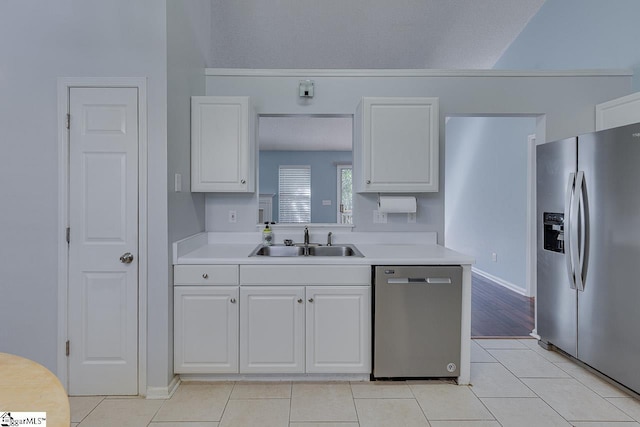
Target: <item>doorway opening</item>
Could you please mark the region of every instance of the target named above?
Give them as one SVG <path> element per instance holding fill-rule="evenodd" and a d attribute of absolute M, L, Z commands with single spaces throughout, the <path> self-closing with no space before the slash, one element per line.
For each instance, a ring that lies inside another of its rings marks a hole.
<path fill-rule="evenodd" d="M 472 337 L 527 337 L 535 332 L 535 168 L 535 134 L 544 135 L 545 121 L 542 115 L 481 115 L 447 116 L 445 143 L 445 246 L 476 257 L 476 262 L 472 270 Z"/>

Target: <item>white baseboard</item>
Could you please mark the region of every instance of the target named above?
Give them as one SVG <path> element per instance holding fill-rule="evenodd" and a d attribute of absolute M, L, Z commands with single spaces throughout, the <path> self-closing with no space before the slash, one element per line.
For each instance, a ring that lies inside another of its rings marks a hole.
<path fill-rule="evenodd" d="M 272 382 L 288 381 L 295 382 L 311 382 L 334 381 L 344 381 L 365 382 L 370 381 L 370 374 L 287 374 L 282 373 L 278 374 L 180 374 L 181 380 L 188 381 L 201 381 L 206 382 L 225 381 L 249 381 Z"/>
<path fill-rule="evenodd" d="M 146 399 L 169 399 L 174 393 L 178 387 L 180 383 L 180 377 L 177 375 L 175 375 L 169 385 L 165 387 L 154 387 L 148 386 L 147 388 Z"/>
<path fill-rule="evenodd" d="M 492 275 L 491 274 L 478 269 L 472 266 L 472 272 L 479 275 L 500 285 L 519 294 L 524 296 L 529 297 L 527 294 L 525 289 L 514 284 Z"/>

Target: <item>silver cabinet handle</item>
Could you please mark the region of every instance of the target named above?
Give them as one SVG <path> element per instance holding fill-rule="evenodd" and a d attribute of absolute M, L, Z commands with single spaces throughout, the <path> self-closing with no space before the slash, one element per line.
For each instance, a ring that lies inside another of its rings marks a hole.
<path fill-rule="evenodd" d="M 207 273 L 203 273 L 202 276 L 204 279 L 208 279 L 208 277 L 209 277 Z"/>
<path fill-rule="evenodd" d="M 309 298 L 308 301 L 309 303 L 313 303 L 314 301 L 314 299 L 313 298 Z"/>
<path fill-rule="evenodd" d="M 236 303 L 236 299 L 235 298 L 231 298 L 230 301 L 233 305 L 234 304 Z"/>
<path fill-rule="evenodd" d="M 243 178 L 241 181 L 241 184 L 245 184 L 246 182 L 245 178 L 244 180 Z"/>
<path fill-rule="evenodd" d="M 129 264 L 134 260 L 134 257 L 130 252 L 126 252 L 119 258 L 122 263 Z"/>
<path fill-rule="evenodd" d="M 300 297 L 297 301 L 298 303 L 302 303 L 303 301 L 302 297 L 301 299 Z"/>
<path fill-rule="evenodd" d="M 371 180 L 367 180 L 366 183 L 367 184 L 371 184 Z"/>

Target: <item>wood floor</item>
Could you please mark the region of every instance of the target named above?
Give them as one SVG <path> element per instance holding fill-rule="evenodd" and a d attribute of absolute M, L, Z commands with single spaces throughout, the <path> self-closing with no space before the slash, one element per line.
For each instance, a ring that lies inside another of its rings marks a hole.
<path fill-rule="evenodd" d="M 528 337 L 534 327 L 534 299 L 520 295 L 477 274 L 472 274 L 472 298 L 471 321 L 471 337 Z"/>

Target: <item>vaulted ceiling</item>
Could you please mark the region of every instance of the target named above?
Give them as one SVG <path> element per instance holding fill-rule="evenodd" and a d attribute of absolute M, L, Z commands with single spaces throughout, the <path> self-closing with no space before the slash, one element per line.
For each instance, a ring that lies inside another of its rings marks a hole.
<path fill-rule="evenodd" d="M 540 8 L 545 0 L 244 0 L 240 1 L 212 0 L 212 31 L 209 67 L 232 68 L 253 68 L 392 69 L 490 69 Z"/>

